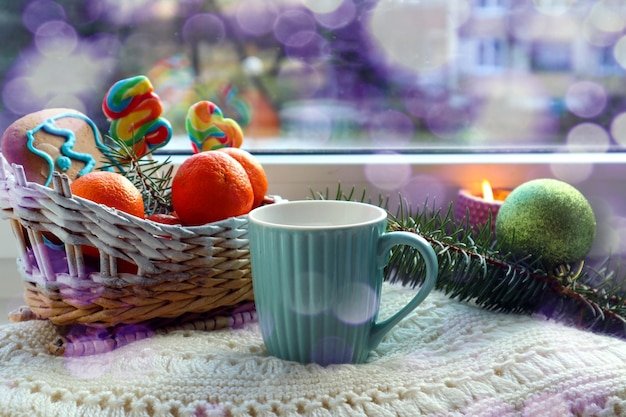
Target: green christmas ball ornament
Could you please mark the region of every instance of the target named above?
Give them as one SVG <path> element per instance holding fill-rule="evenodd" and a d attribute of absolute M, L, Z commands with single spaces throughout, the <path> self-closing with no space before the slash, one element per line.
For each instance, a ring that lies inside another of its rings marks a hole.
<path fill-rule="evenodd" d="M 496 219 L 496 237 L 504 248 L 519 256 L 540 257 L 545 267 L 550 268 L 583 260 L 592 246 L 596 232 L 596 219 L 591 206 L 587 200 L 576 188 L 565 182 L 553 179 L 537 179 L 525 183 L 515 188 L 502 204 Z"/>

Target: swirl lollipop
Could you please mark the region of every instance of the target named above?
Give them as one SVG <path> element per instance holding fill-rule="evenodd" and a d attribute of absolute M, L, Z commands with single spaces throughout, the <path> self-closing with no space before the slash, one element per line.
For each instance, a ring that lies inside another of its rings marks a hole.
<path fill-rule="evenodd" d="M 220 90 L 219 96 L 216 103 L 229 114 L 236 113 L 236 118 L 240 125 L 240 126 L 244 127 L 250 124 L 251 118 L 251 111 L 249 105 L 240 96 L 237 87 L 230 83 L 226 83 Z"/>
<path fill-rule="evenodd" d="M 188 111 L 186 119 L 186 127 L 188 135 L 195 153 L 226 147 L 240 147 L 243 141 L 243 133 L 239 125 L 235 120 L 228 118 L 224 118 L 222 112 L 218 106 L 209 101 L 200 101 L 191 106 Z"/>
<path fill-rule="evenodd" d="M 112 85 L 103 100 L 102 107 L 104 113 L 111 122 L 109 133 L 113 138 L 121 140 L 129 146 L 134 147 L 135 153 L 139 157 L 154 149 L 166 145 L 172 137 L 172 128 L 169 122 L 161 117 L 162 107 L 160 99 L 153 91 L 153 87 L 149 80 L 146 76 L 136 76 L 121 80 Z"/>

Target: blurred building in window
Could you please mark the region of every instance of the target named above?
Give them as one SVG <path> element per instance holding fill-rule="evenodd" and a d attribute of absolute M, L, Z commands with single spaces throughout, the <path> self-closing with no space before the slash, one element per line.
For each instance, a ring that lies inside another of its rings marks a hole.
<path fill-rule="evenodd" d="M 32 0 L 25 2 L 0 0 L 3 38 L 0 70 L 2 74 L 0 120 L 2 129 L 20 115 L 46 107 L 72 107 L 89 114 L 104 130 L 108 126 L 100 110 L 100 101 L 109 86 L 118 79 L 139 74 L 149 75 L 165 105 L 166 115 L 182 139 L 171 146 L 186 149 L 184 120 L 187 108 L 197 100 L 214 100 L 228 117 L 236 118 L 246 131 L 247 146 L 256 149 L 310 150 L 315 149 L 399 149 L 472 150 L 484 148 L 509 150 L 576 149 L 583 144 L 587 150 L 621 149 L 626 140 L 626 106 L 623 78 L 626 65 L 626 4 L 608 0 L 333 0 L 321 2 L 297 0 L 130 0 L 122 3 L 112 0 Z"/>

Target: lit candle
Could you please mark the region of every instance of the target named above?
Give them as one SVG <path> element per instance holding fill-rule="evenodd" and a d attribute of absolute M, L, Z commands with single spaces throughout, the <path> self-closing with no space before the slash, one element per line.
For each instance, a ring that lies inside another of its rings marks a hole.
<path fill-rule="evenodd" d="M 458 194 L 454 214 L 457 221 L 461 221 L 468 215 L 470 225 L 475 228 L 486 223 L 490 215 L 492 220 L 492 230 L 495 226 L 495 222 L 497 214 L 505 198 L 510 194 L 511 190 L 505 189 L 492 189 L 488 180 L 483 180 L 482 185 L 482 194 L 478 196 L 471 193 L 467 190 L 461 189 Z"/>

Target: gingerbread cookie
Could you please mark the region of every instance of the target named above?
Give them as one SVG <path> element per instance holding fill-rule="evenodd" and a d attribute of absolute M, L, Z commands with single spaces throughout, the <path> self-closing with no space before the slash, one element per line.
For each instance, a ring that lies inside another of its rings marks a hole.
<path fill-rule="evenodd" d="M 9 163 L 23 165 L 28 181 L 39 183 L 47 186 L 51 184 L 52 173 L 56 171 L 66 174 L 71 181 L 80 176 L 102 167 L 105 161 L 102 138 L 98 129 L 92 120 L 80 112 L 70 109 L 55 108 L 43 110 L 26 115 L 12 123 L 5 131 L 1 139 L 2 154 Z"/>

